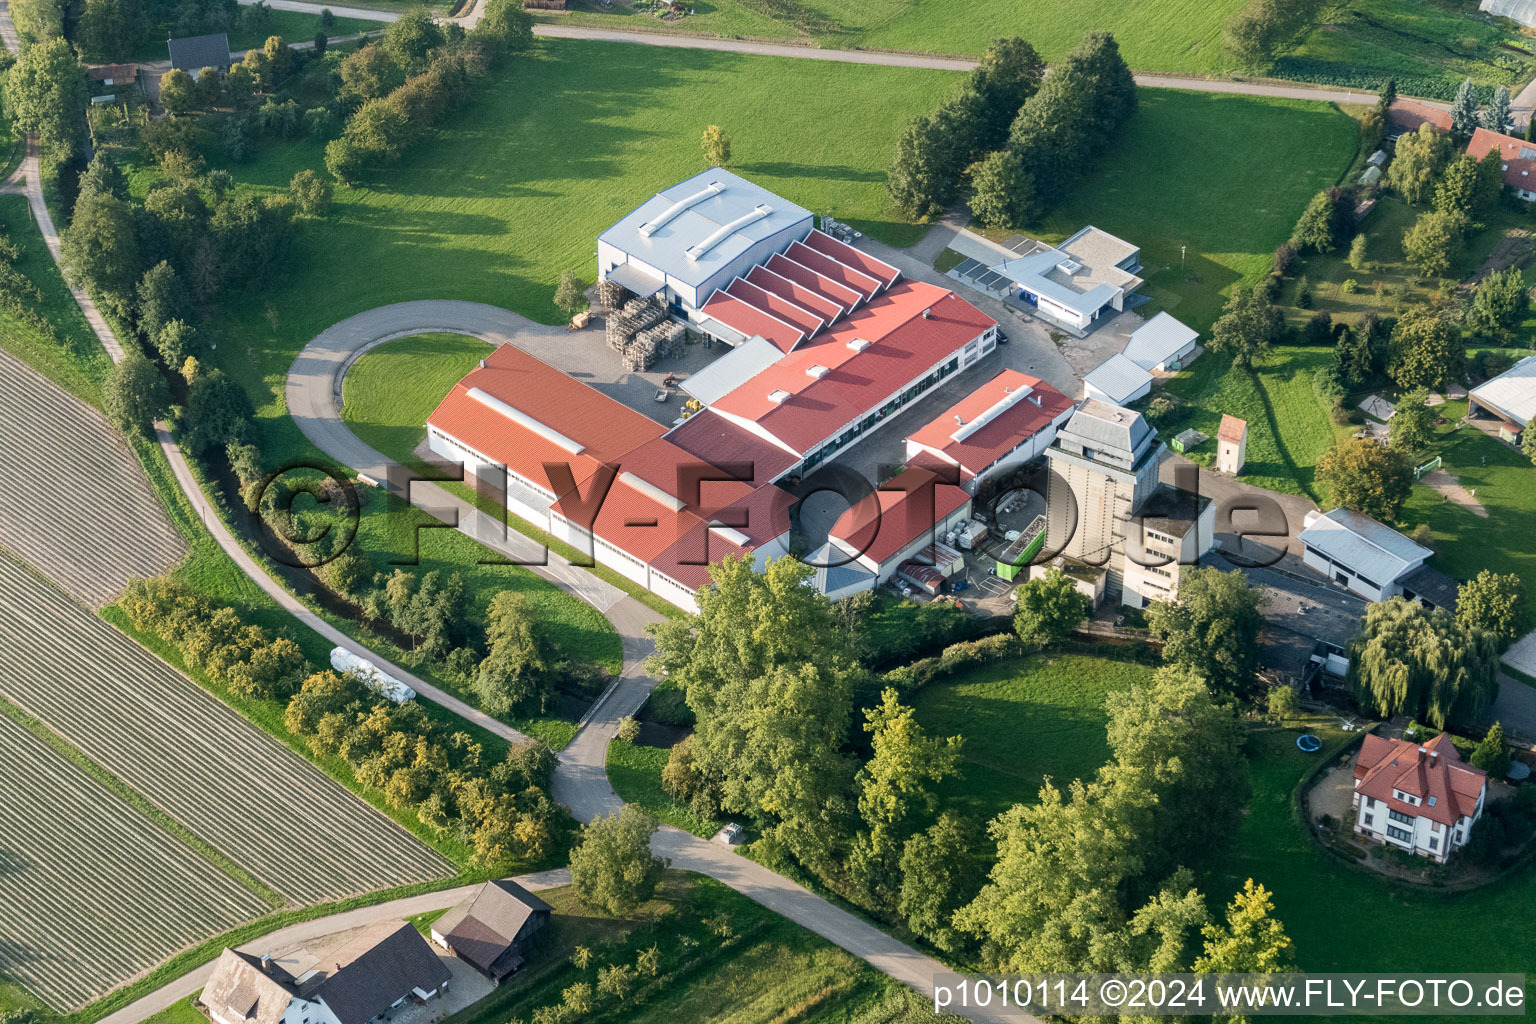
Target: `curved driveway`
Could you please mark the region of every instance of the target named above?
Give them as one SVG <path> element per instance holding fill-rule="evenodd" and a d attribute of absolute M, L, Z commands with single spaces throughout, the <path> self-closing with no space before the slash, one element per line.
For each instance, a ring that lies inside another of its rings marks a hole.
<path fill-rule="evenodd" d="M 383 480 L 390 461 L 352 434 L 341 419 L 338 401 L 343 374 L 361 353 L 391 338 L 424 333 L 452 333 L 533 349 L 565 329 L 543 327 L 509 311 L 478 303 L 448 300 L 397 303 L 353 316 L 321 333 L 300 352 L 291 367 L 286 387 L 288 410 L 308 438 L 332 459 Z M 950 969 L 789 880 L 721 845 L 664 825 L 652 843 L 656 854 L 669 858 L 673 867 L 705 874 L 820 935 L 925 995 L 931 995 L 933 977 Z M 644 662 L 654 648 L 644 626 L 661 618 L 657 613 L 550 554 L 548 565 L 533 570 L 590 601 L 593 593 L 617 592 L 618 598 L 597 603 L 622 638 L 624 661 L 620 678 L 590 709 L 577 735 L 560 756 L 552 796 L 582 822 L 618 810 L 623 804 L 606 780 L 606 751 L 621 718 L 639 710 L 656 682 L 645 674 Z M 416 485 L 412 501 L 479 540 L 474 517 L 487 518 L 436 485 Z M 542 549 L 515 531 L 492 547 L 524 556 Z M 979 1014 L 971 1019 L 986 1021 L 995 1019 Z"/>

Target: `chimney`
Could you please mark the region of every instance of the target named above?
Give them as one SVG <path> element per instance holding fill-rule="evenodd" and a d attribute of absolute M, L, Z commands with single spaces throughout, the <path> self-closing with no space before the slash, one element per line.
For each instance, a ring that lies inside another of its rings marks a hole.
<path fill-rule="evenodd" d="M 1438 751 L 1430 751 L 1429 754 L 1431 761 L 1432 765 L 1437 763 L 1438 755 Z"/>
<path fill-rule="evenodd" d="M 1038 407 L 1044 408 L 1040 396 L 1037 394 L 1033 394 L 1028 398 Z"/>
<path fill-rule="evenodd" d="M 261 958 L 261 967 L 264 973 L 270 974 L 271 970 L 271 954 L 263 954 Z"/>

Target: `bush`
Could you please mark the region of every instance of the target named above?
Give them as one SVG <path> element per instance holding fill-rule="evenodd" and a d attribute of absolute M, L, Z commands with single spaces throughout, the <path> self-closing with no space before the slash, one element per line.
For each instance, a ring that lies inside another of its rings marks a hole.
<path fill-rule="evenodd" d="M 1352 277 L 1344 281 L 1341 285 L 1341 293 L 1352 295 L 1358 293 L 1360 287 L 1358 281 Z"/>
<path fill-rule="evenodd" d="M 641 713 L 644 719 L 658 724 L 680 727 L 691 727 L 695 722 L 695 717 L 691 709 L 687 705 L 683 688 L 675 682 L 669 680 L 663 682 L 653 689 Z"/>
<path fill-rule="evenodd" d="M 1023 645 L 1015 634 L 1002 633 L 976 640 L 966 641 L 948 646 L 939 657 L 926 658 L 892 670 L 884 675 L 882 686 L 893 686 L 905 695 L 931 683 L 947 677 L 967 667 L 1001 660 L 1022 653 Z"/>

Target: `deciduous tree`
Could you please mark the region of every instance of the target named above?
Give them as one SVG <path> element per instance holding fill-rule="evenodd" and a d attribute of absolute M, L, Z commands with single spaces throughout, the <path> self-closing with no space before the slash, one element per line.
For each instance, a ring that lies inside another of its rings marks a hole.
<path fill-rule="evenodd" d="M 711 166 L 727 166 L 731 159 L 731 139 L 722 127 L 715 125 L 708 125 L 701 136 L 701 146 L 707 163 Z"/>
<path fill-rule="evenodd" d="M 615 815 L 603 816 L 582 827 L 580 838 L 569 856 L 573 890 L 583 904 L 613 916 L 627 916 L 651 897 L 667 862 L 651 855 L 650 842 L 659 825 L 655 818 L 635 805 L 629 804 Z"/>
<path fill-rule="evenodd" d="M 1396 404 L 1394 414 L 1388 422 L 1390 442 L 1394 448 L 1410 454 L 1426 447 L 1433 438 L 1436 413 L 1427 405 L 1428 393 L 1425 388 L 1419 387 L 1404 393 Z"/>
<path fill-rule="evenodd" d="M 1016 589 L 1017 600 L 1014 627 L 1022 641 L 1036 648 L 1057 644 L 1068 638 L 1075 627 L 1092 614 L 1092 600 L 1078 590 L 1075 581 L 1059 569 L 1052 569 L 1044 574 L 1031 578 Z"/>
<path fill-rule="evenodd" d="M 1457 620 L 1465 629 L 1487 633 L 1494 638 L 1500 651 L 1504 650 L 1526 631 L 1526 608 L 1522 582 L 1519 576 L 1513 573 L 1500 574 L 1484 568 L 1475 577 L 1460 584 L 1456 608 Z"/>
<path fill-rule="evenodd" d="M 16 130 L 22 133 L 37 133 L 44 149 L 66 156 L 74 153 L 88 98 L 84 68 L 68 41 L 61 36 L 52 36 L 25 48 L 12 66 L 4 74 L 4 104 Z"/>
<path fill-rule="evenodd" d="M 1266 352 L 1279 337 L 1284 325 L 1283 313 L 1274 305 L 1267 289 L 1260 286 L 1247 287 L 1237 284 L 1221 315 L 1212 326 L 1211 346 L 1214 351 L 1232 354 L 1235 365 L 1251 370 L 1254 360 Z"/>
<path fill-rule="evenodd" d="M 1465 347 L 1459 329 L 1447 318 L 1433 311 L 1412 310 L 1400 317 L 1393 329 L 1390 337 L 1387 373 L 1400 387 L 1438 389 L 1458 378 L 1463 370 Z"/>
<path fill-rule="evenodd" d="M 1340 440 L 1318 459 L 1317 476 L 1329 485 L 1331 502 L 1388 523 L 1395 521 L 1403 503 L 1408 497 L 1413 481 L 1412 468 L 1404 454 L 1368 438 Z"/>
<path fill-rule="evenodd" d="M 954 913 L 976 896 L 984 877 L 975 853 L 983 838 L 978 829 L 955 814 L 945 812 L 934 824 L 907 840 L 900 861 L 901 888 L 896 903 L 897 911 L 912 930 L 946 952 L 955 953 L 966 947 L 967 940 L 953 925 Z"/>
<path fill-rule="evenodd" d="M 1452 264 L 1462 251 L 1464 233 L 1467 225 L 1465 217 L 1459 213 L 1448 213 L 1437 211 L 1427 211 L 1419 216 L 1413 225 L 1404 233 L 1401 244 L 1406 260 L 1423 278 L 1448 275 Z"/>
<path fill-rule="evenodd" d="M 1202 930 L 1204 949 L 1192 968 L 1199 973 L 1285 973 L 1295 971 L 1294 945 L 1287 935 L 1281 922 L 1273 917 L 1274 905 L 1269 891 L 1248 878 L 1242 891 L 1236 894 L 1228 906 L 1225 923 L 1208 923 Z"/>
<path fill-rule="evenodd" d="M 1388 169 L 1388 182 L 1407 202 L 1417 204 L 1429 198 L 1440 171 L 1453 153 L 1449 138 L 1438 132 L 1431 124 L 1421 124 L 1415 132 L 1401 135 L 1396 143 L 1394 158 Z"/>
<path fill-rule="evenodd" d="M 1368 605 L 1362 634 L 1352 643 L 1348 682 L 1360 699 L 1382 715 L 1408 714 L 1441 728 L 1475 723 L 1497 694 L 1497 643 L 1491 635 L 1462 627 L 1446 608 L 1430 609 L 1400 596 Z"/>
<path fill-rule="evenodd" d="M 1206 681 L 1213 690 L 1241 694 L 1252 681 L 1258 662 L 1258 635 L 1263 626 L 1264 595 L 1239 571 L 1185 567 L 1181 572 L 1174 601 L 1154 603 L 1147 610 L 1149 628 L 1163 643 L 1163 656 L 1165 663 L 1186 667 Z"/>
<path fill-rule="evenodd" d="M 146 435 L 152 430 L 152 422 L 163 414 L 169 404 L 170 396 L 166 382 L 154 365 L 137 350 L 130 348 L 123 359 L 112 366 L 103 385 L 103 407 L 109 418 L 121 430 L 127 433 Z"/>
<path fill-rule="evenodd" d="M 1474 330 L 1501 340 L 1507 340 L 1523 322 L 1530 311 L 1530 294 L 1519 269 L 1512 268 L 1490 271 L 1476 286 L 1468 313 L 1468 321 Z"/>

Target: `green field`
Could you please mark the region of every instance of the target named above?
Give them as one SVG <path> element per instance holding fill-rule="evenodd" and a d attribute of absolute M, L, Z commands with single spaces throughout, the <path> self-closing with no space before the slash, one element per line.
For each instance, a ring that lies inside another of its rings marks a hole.
<path fill-rule="evenodd" d="M 145 1019 L 144 1024 L 206 1024 L 208 1019 L 195 1004 L 198 995 L 194 994 L 178 1001 L 165 1009 Z"/>
<path fill-rule="evenodd" d="M 1332 6 L 1317 27 L 1307 35 L 1294 52 L 1280 59 L 1271 73 L 1284 77 L 1373 90 L 1388 76 L 1396 76 L 1400 93 L 1451 99 L 1456 87 L 1465 76 L 1484 86 L 1508 85 L 1514 93 L 1530 76 L 1533 41 L 1512 22 L 1472 16 L 1477 6 L 1455 0 L 1352 0 Z"/>
<path fill-rule="evenodd" d="M 1334 425 L 1328 404 L 1319 397 L 1314 384 L 1315 370 L 1332 362 L 1332 349 L 1281 345 L 1256 361 L 1252 374 L 1232 367 L 1230 358 L 1209 352 L 1167 384 L 1163 390 L 1186 403 L 1157 425 L 1165 440 L 1191 426 L 1214 438 L 1224 413 L 1247 420 L 1250 429 L 1242 481 L 1271 490 L 1300 495 L 1320 502 L 1326 498 L 1314 477 L 1317 460 L 1337 439 L 1346 438 L 1357 428 Z M 1187 455 L 1199 464 L 1208 465 L 1214 460 L 1215 442 L 1207 442 Z"/>
<path fill-rule="evenodd" d="M 1218 316 L 1234 282 L 1255 280 L 1269 268 L 1273 249 L 1288 237 L 1305 203 L 1319 190 L 1334 184 L 1353 159 L 1357 144 L 1357 123 L 1332 104 L 1141 88 L 1139 112 L 1072 190 L 1072 195 L 1037 224 L 1024 226 L 1026 233 L 1055 244 L 1090 223 L 1141 246 L 1145 284 L 1140 292 L 1154 301 L 1138 310 L 1146 316 L 1161 308 L 1204 333 Z"/>
<path fill-rule="evenodd" d="M 615 738 L 610 743 L 607 754 L 606 767 L 608 779 L 614 790 L 626 803 L 634 803 L 648 810 L 663 822 L 703 838 L 711 838 L 724 823 L 700 815 L 665 792 L 661 785 L 661 773 L 669 758 L 670 749 L 629 743 Z"/>
<path fill-rule="evenodd" d="M 1187 0 L 957 0 L 941 5 L 882 0 L 720 0 L 687 4 L 698 13 L 666 24 L 643 12 L 626 12 L 617 4 L 611 13 L 573 13 L 557 20 L 604 27 L 799 40 L 830 48 L 852 48 L 979 55 L 995 37 L 1018 35 L 1024 37 L 1048 60 L 1059 59 L 1090 30 L 1113 31 L 1132 68 L 1202 73 L 1219 70 L 1227 64 L 1220 41 L 1225 20 L 1242 5 L 1242 0 L 1217 0 L 1212 4 Z"/>
<path fill-rule="evenodd" d="M 484 341 L 455 334 L 426 334 L 392 340 L 367 352 L 349 368 L 343 386 L 343 419 L 357 436 L 379 452 L 404 465 L 416 462 L 415 449 L 425 438 L 425 421 L 440 401 L 493 347 Z"/>
<path fill-rule="evenodd" d="M 1536 960 L 1536 935 L 1516 924 L 1510 909 L 1536 904 L 1536 872 L 1530 865 L 1508 878 L 1468 893 L 1442 895 L 1393 885 L 1379 876 L 1345 865 L 1321 850 L 1291 815 L 1291 793 L 1305 771 L 1356 734 L 1341 733 L 1332 724 L 1309 730 L 1326 741 L 1323 754 L 1302 754 L 1295 746 L 1296 729 L 1268 730 L 1252 734 L 1248 747 L 1253 796 L 1223 868 L 1203 886 L 1212 904 L 1223 903 L 1251 877 L 1273 891 L 1276 913 L 1296 945 L 1299 966 L 1308 972 L 1389 971 L 1397 972 L 1524 971 Z M 1425 935 L 1446 935 L 1447 922 L 1461 922 L 1451 926 L 1452 941 L 1425 941 Z"/>
<path fill-rule="evenodd" d="M 942 806 L 967 812 L 979 820 L 991 818 L 1015 803 L 1033 802 L 1045 777 L 1051 777 L 1059 787 L 1076 778 L 1090 777 L 1107 758 L 1105 698 L 1108 693 L 1149 680 L 1152 670 L 1144 665 L 1107 656 L 1064 653 L 1047 653 L 978 667 L 923 688 L 910 698 L 919 721 L 930 734 L 964 736 L 962 776 L 939 785 Z"/>
<path fill-rule="evenodd" d="M 1440 493 L 1423 484 L 1416 485 L 1401 515 L 1406 530 L 1427 522 L 1433 531 L 1434 565 L 1455 578 L 1468 579 L 1485 569 L 1501 573 L 1515 573 L 1525 582 L 1528 594 L 1536 577 L 1536 551 L 1529 542 L 1532 522 L 1536 522 L 1536 468 L 1521 452 L 1467 425 L 1456 428 L 1467 407 L 1463 401 L 1445 405 L 1441 414 L 1450 420 L 1429 453 L 1441 455 L 1445 472 L 1457 477 L 1462 486 L 1473 490 L 1489 514 L 1486 519 L 1455 503 L 1444 500 Z M 1536 602 L 1527 597 L 1527 628 L 1536 628 Z"/>
<path fill-rule="evenodd" d="M 538 893 L 555 909 L 550 923 L 537 939 L 528 964 L 484 1000 L 446 1019 L 448 1024 L 504 1024 L 509 1020 L 528 1020 L 538 1009 L 561 1002 L 564 990 L 581 982 L 595 988 L 599 969 L 614 965 L 634 966 L 639 952 L 655 947 L 659 960 L 657 974 L 639 973 L 624 1000 L 597 992 L 592 1009 L 579 1017 L 584 1021 L 635 1024 L 788 1024 L 915 1024 L 935 1018 L 906 987 L 810 932 L 709 878 L 669 871 L 655 897 L 627 919 L 607 918 L 581 905 L 568 886 Z M 586 969 L 575 967 L 570 956 L 579 945 L 595 953 Z"/>

